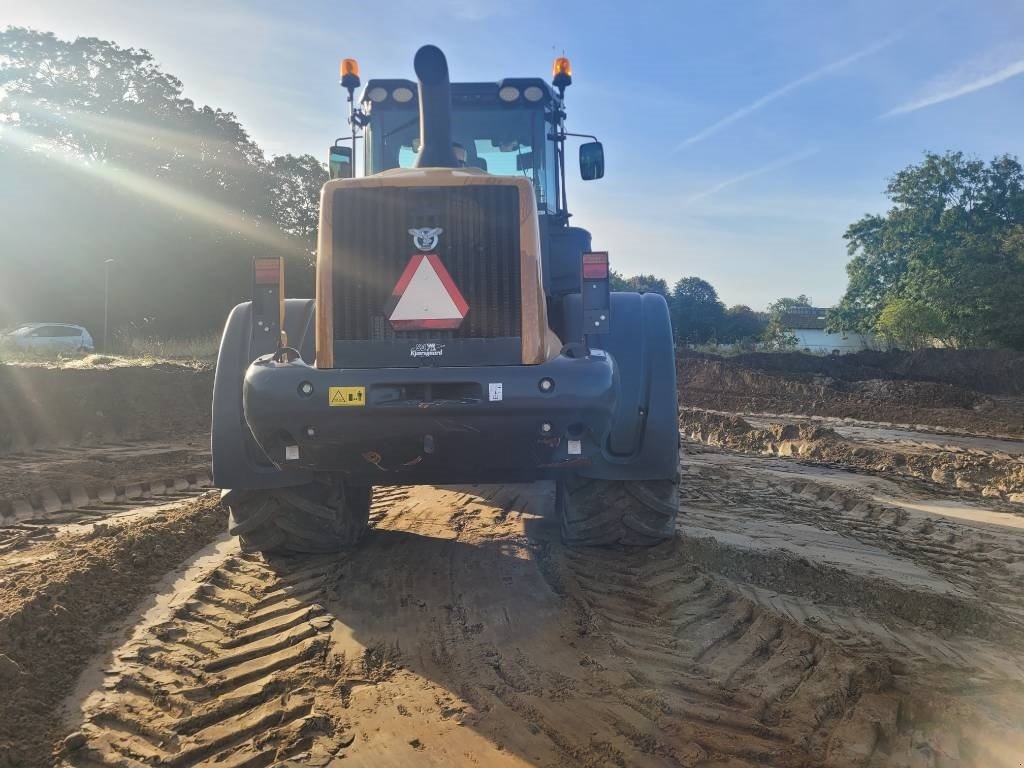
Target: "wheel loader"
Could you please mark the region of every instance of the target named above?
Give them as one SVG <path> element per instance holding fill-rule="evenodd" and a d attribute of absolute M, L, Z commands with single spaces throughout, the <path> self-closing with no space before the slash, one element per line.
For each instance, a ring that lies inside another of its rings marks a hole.
<path fill-rule="evenodd" d="M 573 79 L 569 59 L 556 58 L 551 83 L 537 77 L 450 83 L 447 61 L 438 48 L 427 45 L 413 59 L 417 79 L 372 79 L 355 99 L 360 82 L 355 60 L 343 60 L 341 85 L 348 91 L 352 135 L 330 147 L 330 178 L 321 192 L 315 299 L 285 298 L 281 261 L 255 259 L 252 301 L 236 306 L 227 319 L 217 361 L 212 422 L 213 476 L 230 510 L 230 530 L 248 551 L 303 553 L 334 551 L 355 545 L 366 530 L 374 486 L 555 481 L 555 510 L 565 543 L 579 546 L 650 545 L 672 535 L 677 512 L 678 442 L 674 345 L 667 304 L 660 294 L 611 291 L 608 252 L 593 250 L 590 232 L 570 224 L 566 190 L 566 145 L 579 137 L 580 176 L 587 181 L 604 176 L 604 147 L 593 137 L 566 131 L 565 92 Z M 361 140 L 363 175 L 356 177 L 354 159 Z"/>

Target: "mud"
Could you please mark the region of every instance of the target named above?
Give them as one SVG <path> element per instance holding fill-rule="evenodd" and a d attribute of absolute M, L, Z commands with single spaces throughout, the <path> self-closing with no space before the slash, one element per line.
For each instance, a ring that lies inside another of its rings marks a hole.
<path fill-rule="evenodd" d="M 92 445 L 130 440 L 179 439 L 183 436 L 208 431 L 213 375 L 212 368 L 160 363 L 106 368 L 59 368 L 47 366 L 0 364 L 0 454 L 73 445 Z"/>
<path fill-rule="evenodd" d="M 141 599 L 151 592 L 159 577 L 222 532 L 227 520 L 215 493 L 208 498 L 123 523 L 98 523 L 87 532 L 64 536 L 0 558 L 0 663 L 3 694 L 0 698 L 0 766 L 44 765 L 56 732 L 55 712 L 89 659 L 102 648 L 104 633 L 114 621 L 130 612 Z"/>
<path fill-rule="evenodd" d="M 211 483 L 208 433 L 203 433 L 184 440 L 164 442 L 137 442 L 40 450 L 29 453 L 0 455 L 0 526 L 6 527 L 27 522 L 63 522 L 81 515 L 102 515 L 132 507 L 153 503 L 152 499 L 194 494 L 201 489 L 208 489 Z"/>
<path fill-rule="evenodd" d="M 725 358 L 738 367 L 790 375 L 809 375 L 849 382 L 880 380 L 898 380 L 932 382 L 991 395 L 1024 395 L 1024 353 L 995 349 L 924 349 L 911 352 L 897 350 L 887 351 L 865 351 L 844 355 L 815 355 L 798 352 L 780 353 L 749 353 Z M 683 351 L 684 359 L 722 360 L 718 356 Z"/>
<path fill-rule="evenodd" d="M 975 390 L 962 385 L 985 379 L 983 370 L 974 375 L 948 376 L 954 383 L 927 380 L 927 370 L 917 380 L 909 378 L 913 369 L 897 376 L 884 370 L 841 362 L 847 357 L 834 358 L 794 353 L 775 355 L 741 355 L 730 359 L 687 352 L 678 358 L 678 375 L 681 403 L 686 407 L 742 413 L 790 413 L 959 429 L 989 435 L 1024 436 L 1024 403 L 1015 367 L 1003 376 L 1000 387 L 990 384 Z M 953 354 L 947 358 L 954 370 L 961 370 L 965 363 L 955 364 Z M 999 394 L 987 393 L 999 388 Z"/>
<path fill-rule="evenodd" d="M 679 539 L 646 551 L 567 550 L 558 541 L 549 485 L 384 490 L 374 503 L 372 532 L 357 550 L 336 557 L 269 561 L 230 548 L 204 573 L 172 595 L 176 607 L 139 625 L 130 640 L 104 659 L 105 679 L 74 704 L 55 754 L 66 765 L 521 765 L 544 766 L 1012 766 L 1024 747 L 1024 713 L 1016 598 L 1006 607 L 1014 579 L 999 582 L 995 556 L 983 568 L 971 547 L 943 541 L 955 529 L 967 543 L 988 532 L 954 521 L 921 525 L 925 512 L 892 530 L 884 516 L 898 508 L 867 501 L 857 484 L 812 477 L 786 478 L 784 462 L 745 459 L 693 446 L 684 466 L 685 513 Z M 763 538 L 742 542 L 734 534 L 789 525 L 782 538 L 804 547 L 801 557 Z M 1005 540 L 1005 548 L 1024 553 L 1020 530 Z M 832 527 L 816 527 L 816 516 L 833 519 Z"/>
<path fill-rule="evenodd" d="M 771 423 L 762 428 L 753 427 L 743 417 L 686 408 L 680 415 L 680 428 L 686 436 L 697 441 L 759 455 L 788 456 L 824 465 L 848 467 L 879 475 L 912 478 L 952 491 L 977 494 L 1016 503 L 1024 503 L 1024 457 L 1001 454 L 988 454 L 982 451 L 928 449 L 906 444 L 881 445 L 842 437 L 835 430 L 810 421 Z"/>

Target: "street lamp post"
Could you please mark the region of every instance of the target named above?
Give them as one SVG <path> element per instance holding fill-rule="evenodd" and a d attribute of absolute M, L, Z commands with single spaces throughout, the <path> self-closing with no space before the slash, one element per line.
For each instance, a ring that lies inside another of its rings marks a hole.
<path fill-rule="evenodd" d="M 104 303 L 104 316 L 103 339 L 103 352 L 108 353 L 108 318 L 109 296 L 109 286 L 110 266 L 114 263 L 114 259 L 110 258 L 105 260 L 105 280 Z"/>

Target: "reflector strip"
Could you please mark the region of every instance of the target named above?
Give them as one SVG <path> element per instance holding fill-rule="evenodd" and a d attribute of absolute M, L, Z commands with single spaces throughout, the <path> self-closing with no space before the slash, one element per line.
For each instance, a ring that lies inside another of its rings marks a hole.
<path fill-rule="evenodd" d="M 458 328 L 470 308 L 437 254 L 414 254 L 394 288 L 387 310 L 391 324 L 396 329 L 451 329 Z"/>

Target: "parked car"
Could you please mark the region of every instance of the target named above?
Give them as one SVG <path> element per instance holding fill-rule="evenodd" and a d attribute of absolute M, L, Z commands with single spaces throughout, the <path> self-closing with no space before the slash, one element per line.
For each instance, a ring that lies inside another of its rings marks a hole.
<path fill-rule="evenodd" d="M 88 331 L 80 325 L 51 323 L 27 323 L 15 327 L 0 335 L 0 346 L 41 355 L 72 354 L 84 354 L 94 351 L 94 342 Z"/>

